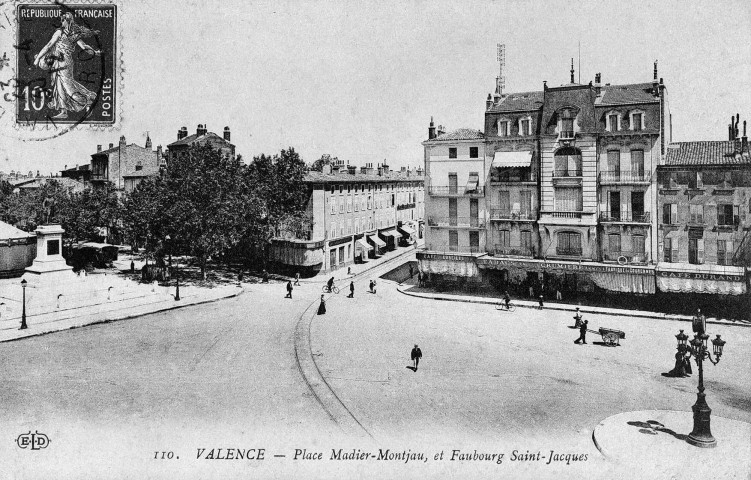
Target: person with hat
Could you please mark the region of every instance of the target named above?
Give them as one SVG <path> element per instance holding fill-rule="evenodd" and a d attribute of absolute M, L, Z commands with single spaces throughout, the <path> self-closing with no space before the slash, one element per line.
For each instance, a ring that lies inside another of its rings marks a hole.
<path fill-rule="evenodd" d="M 580 312 L 580 308 L 576 306 L 576 309 L 575 314 L 573 318 L 575 319 L 575 324 L 572 328 L 579 328 L 581 325 L 582 316 Z"/>
<path fill-rule="evenodd" d="M 578 339 L 574 341 L 574 343 L 579 344 L 580 342 L 584 344 L 586 344 L 586 337 L 588 320 L 584 320 L 581 324 L 580 329 L 580 335 Z"/>
<path fill-rule="evenodd" d="M 420 358 L 422 357 L 422 353 L 420 348 L 415 343 L 414 347 L 411 352 L 411 359 L 413 360 L 414 364 L 414 371 L 416 371 L 418 367 Z"/>

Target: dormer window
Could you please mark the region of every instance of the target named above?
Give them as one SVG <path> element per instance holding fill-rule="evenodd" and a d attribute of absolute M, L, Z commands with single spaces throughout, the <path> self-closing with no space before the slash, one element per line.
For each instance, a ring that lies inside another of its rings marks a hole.
<path fill-rule="evenodd" d="M 635 111 L 630 113 L 630 122 L 631 130 L 635 131 L 639 131 L 644 130 L 644 113 L 640 111 Z"/>
<path fill-rule="evenodd" d="M 606 130 L 612 132 L 619 130 L 621 130 L 620 119 L 620 115 L 614 111 L 613 113 L 609 113 L 606 117 Z"/>
<path fill-rule="evenodd" d="M 507 120 L 502 120 L 498 122 L 498 136 L 505 137 L 509 136 L 510 134 L 510 122 Z"/>
<path fill-rule="evenodd" d="M 561 138 L 570 139 L 574 138 L 574 113 L 570 110 L 563 110 L 561 114 L 561 118 L 560 135 Z"/>

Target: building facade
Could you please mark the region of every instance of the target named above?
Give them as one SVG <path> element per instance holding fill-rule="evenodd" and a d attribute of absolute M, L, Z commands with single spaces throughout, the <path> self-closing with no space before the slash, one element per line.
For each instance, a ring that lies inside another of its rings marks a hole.
<path fill-rule="evenodd" d="M 132 191 L 144 178 L 159 175 L 160 170 L 164 165 L 164 161 L 161 144 L 156 150 L 152 150 L 152 143 L 148 135 L 144 147 L 134 144 L 127 144 L 125 136 L 121 136 L 118 145 L 110 144 L 108 149 L 102 150 L 102 145 L 97 145 L 97 152 L 91 155 L 90 182 L 94 188 L 102 188 L 106 183 L 110 182 L 119 190 L 126 192 Z"/>
<path fill-rule="evenodd" d="M 751 163 L 744 123 L 743 138 L 732 137 L 726 141 L 681 142 L 668 145 L 664 165 L 658 166 L 658 217 L 659 225 L 657 285 L 661 291 L 688 293 L 709 293 L 727 295 L 739 295 L 747 292 L 746 273 L 751 264 Z"/>
<path fill-rule="evenodd" d="M 445 173 L 482 171 L 477 201 L 481 218 L 473 222 L 480 227 L 470 248 L 454 250 L 449 258 L 439 246 L 444 243 L 444 233 L 429 227 L 425 251 L 419 254 L 422 268 L 438 280 L 490 282 L 500 288 L 515 287 L 522 291 L 569 292 L 594 292 L 596 287 L 619 292 L 653 293 L 657 243 L 655 172 L 670 136 L 670 117 L 666 90 L 655 65 L 653 82 L 618 85 L 602 84 L 600 73 L 590 84 L 575 84 L 572 65 L 570 83 L 553 88 L 544 83 L 541 91 L 489 95 L 486 101 L 484 132 L 474 131 L 470 140 L 466 129 L 433 137 L 432 121 L 425 147 L 428 220 L 433 211 L 446 211 L 445 203 L 433 187 L 443 185 Z M 482 169 L 441 150 L 471 143 L 481 152 Z"/>
<path fill-rule="evenodd" d="M 183 126 L 177 133 L 177 140 L 167 146 L 168 151 L 167 155 L 168 161 L 176 160 L 187 152 L 190 146 L 195 145 L 208 145 L 215 149 L 220 150 L 223 154 L 235 158 L 235 145 L 230 143 L 231 137 L 231 132 L 229 127 L 225 126 L 221 137 L 213 132 L 209 132 L 205 124 L 198 124 L 195 134 L 188 135 L 188 129 Z"/>
<path fill-rule="evenodd" d="M 385 164 L 374 168 L 371 163 L 359 169 L 340 160 L 333 165 L 324 165 L 322 172 L 309 172 L 305 179 L 309 194 L 307 210 L 311 229 L 303 235 L 296 233 L 283 234 L 272 241 L 270 258 L 276 269 L 292 273 L 299 272 L 304 275 L 313 275 L 322 271 L 326 272 L 381 256 L 391 250 L 414 244 L 422 235 L 424 208 L 423 174 L 422 169 L 393 171 Z"/>

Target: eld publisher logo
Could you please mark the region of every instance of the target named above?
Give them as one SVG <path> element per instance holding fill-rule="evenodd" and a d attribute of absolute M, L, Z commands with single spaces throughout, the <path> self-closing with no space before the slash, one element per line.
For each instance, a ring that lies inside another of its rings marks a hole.
<path fill-rule="evenodd" d="M 19 435 L 16 442 L 19 447 L 23 449 L 31 448 L 31 450 L 39 450 L 45 448 L 49 445 L 50 441 L 48 437 L 44 434 L 36 431 L 36 433 L 32 433 L 29 431 L 28 433 Z"/>

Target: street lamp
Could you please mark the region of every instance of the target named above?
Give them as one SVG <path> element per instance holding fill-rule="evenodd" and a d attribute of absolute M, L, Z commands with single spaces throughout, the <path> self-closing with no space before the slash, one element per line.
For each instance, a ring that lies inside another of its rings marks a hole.
<path fill-rule="evenodd" d="M 176 292 L 174 297 L 175 301 L 180 301 L 179 284 L 179 274 L 178 276 L 179 268 L 179 263 L 174 267 L 174 271 L 176 283 Z M 172 257 L 171 259 L 172 247 L 171 238 L 169 234 L 164 238 L 169 245 L 169 262 L 170 268 L 172 265 Z"/>
<path fill-rule="evenodd" d="M 718 441 L 711 435 L 710 424 L 711 410 L 705 400 L 703 377 L 703 360 L 708 359 L 714 366 L 719 362 L 726 342 L 720 338 L 719 334 L 712 341 L 713 347 L 710 353 L 707 342 L 710 336 L 705 333 L 706 322 L 703 316 L 698 312 L 693 321 L 694 338 L 687 343 L 688 336 L 681 331 L 676 337 L 679 349 L 685 349 L 689 356 L 693 356 L 698 367 L 699 375 L 698 391 L 696 403 L 692 406 L 694 423 L 692 431 L 687 438 L 687 442 L 695 446 L 706 448 L 716 447 Z M 711 358 L 714 354 L 715 359 Z"/>
<path fill-rule="evenodd" d="M 26 316 L 25 293 L 27 282 L 25 279 L 22 279 L 21 284 L 23 293 L 22 296 L 22 310 L 21 323 L 20 330 L 26 329 L 28 328 L 27 323 Z"/>

